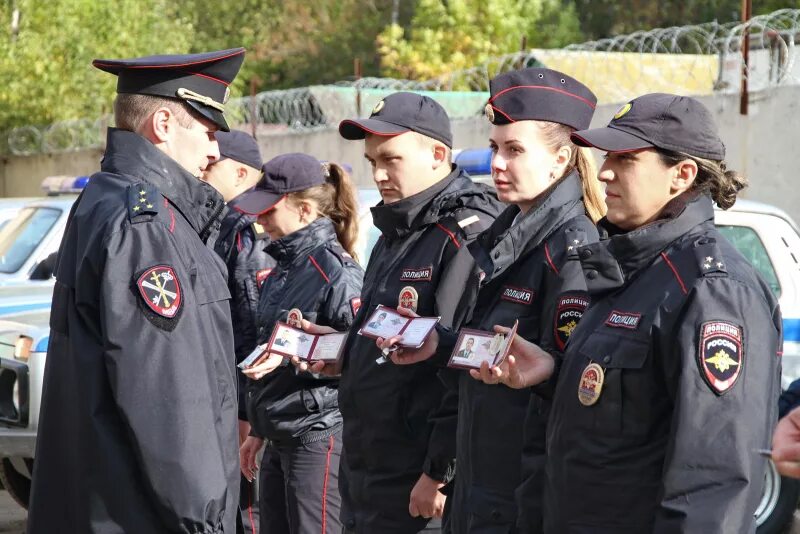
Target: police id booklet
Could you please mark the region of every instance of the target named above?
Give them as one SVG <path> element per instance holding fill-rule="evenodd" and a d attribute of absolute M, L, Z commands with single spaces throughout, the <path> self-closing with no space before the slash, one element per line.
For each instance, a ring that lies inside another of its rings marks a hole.
<path fill-rule="evenodd" d="M 396 336 L 403 336 L 399 346 L 409 348 L 420 348 L 441 318 L 439 317 L 422 317 L 412 318 L 401 315 L 395 310 L 379 304 L 357 333 L 360 335 L 376 339 L 380 337 L 386 339 Z"/>
<path fill-rule="evenodd" d="M 259 346 L 244 360 L 238 366 L 244 368 L 250 367 L 260 362 L 269 354 L 276 354 L 291 358 L 296 356 L 301 360 L 309 362 L 319 361 L 332 362 L 338 361 L 341 355 L 347 335 L 346 331 L 319 335 L 306 332 L 282 322 L 277 322 L 268 342 Z"/>
<path fill-rule="evenodd" d="M 507 334 L 471 329 L 461 329 L 456 344 L 447 367 L 465 369 L 479 369 L 484 361 L 491 367 L 499 366 L 509 354 L 511 343 L 517 331 L 518 323 L 516 319 L 511 329 Z"/>

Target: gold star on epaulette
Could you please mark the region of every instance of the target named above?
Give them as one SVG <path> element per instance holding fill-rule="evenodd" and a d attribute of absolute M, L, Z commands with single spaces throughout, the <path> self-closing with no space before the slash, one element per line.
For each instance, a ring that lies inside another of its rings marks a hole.
<path fill-rule="evenodd" d="M 722 269 L 724 265 L 722 262 L 717 262 L 716 265 L 718 269 Z"/>
<path fill-rule="evenodd" d="M 146 203 L 147 201 L 148 200 L 144 197 L 140 198 L 139 202 L 142 203 Z"/>
<path fill-rule="evenodd" d="M 135 206 L 131 209 L 133 209 L 133 211 L 139 211 L 140 209 L 140 207 L 139 206 Z"/>
<path fill-rule="evenodd" d="M 149 203 L 145 206 L 149 209 L 152 209 L 153 207 L 153 205 Z"/>
<path fill-rule="evenodd" d="M 703 268 L 706 269 L 710 269 L 711 267 L 712 266 L 708 263 L 704 263 L 706 264 L 703 264 Z"/>

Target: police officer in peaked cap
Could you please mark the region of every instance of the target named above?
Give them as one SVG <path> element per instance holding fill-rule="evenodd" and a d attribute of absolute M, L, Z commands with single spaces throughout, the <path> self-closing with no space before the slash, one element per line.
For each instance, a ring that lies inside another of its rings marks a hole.
<path fill-rule="evenodd" d="M 202 54 L 94 61 L 94 66 L 119 77 L 114 108 L 116 128 L 110 128 L 100 172 L 93 175 L 72 208 L 59 252 L 51 316 L 51 330 L 37 440 L 28 528 L 30 534 L 61 532 L 128 533 L 185 532 L 217 534 L 235 532 L 239 483 L 236 380 L 234 374 L 234 350 L 225 265 L 208 245 L 214 240 L 225 207 L 222 196 L 198 177 L 220 156 L 215 132 L 229 129 L 223 113 L 229 85 L 243 62 L 244 48 Z"/>
<path fill-rule="evenodd" d="M 591 153 L 570 140 L 571 132 L 588 127 L 595 111 L 596 96 L 584 84 L 558 71 L 544 68 L 528 68 L 501 74 L 490 81 L 491 96 L 484 111 L 492 124 L 489 142 L 492 152 L 492 174 L 499 199 L 509 206 L 468 248 L 484 277 L 473 282 L 478 288 L 477 302 L 467 327 L 490 332 L 496 324 L 510 326 L 518 320 L 518 335 L 560 355 L 588 304 L 586 284 L 576 252 L 579 245 L 598 241 L 595 223 L 605 212 L 602 189 Z M 459 371 L 457 455 L 457 473 L 452 505 L 452 532 L 461 534 L 476 533 L 541 532 L 545 437 L 547 403 L 530 391 L 492 386 L 473 379 L 467 370 Z M 458 332 L 441 332 L 436 349 L 436 361 L 446 364 L 456 344 Z M 400 364 L 434 354 L 431 341 L 419 351 L 397 351 L 392 358 Z M 525 498 L 515 507 L 516 491 Z"/>
<path fill-rule="evenodd" d="M 694 98 L 660 93 L 641 96 L 623 105 L 606 127 L 574 132 L 574 142 L 607 152 L 599 177 L 606 185 L 608 213 L 600 223 L 601 241 L 577 248 L 592 302 L 569 340 L 561 369 L 544 350 L 517 338 L 511 351 L 518 359 L 504 369 L 483 370 L 487 381 L 500 376 L 515 387 L 558 377 L 548 428 L 544 523 L 546 533 L 753 533 L 766 465 L 757 449 L 768 448 L 780 389 L 781 319 L 777 300 L 767 284 L 714 226 L 713 202 L 723 209 L 730 207 L 747 181 L 724 165 L 725 150 L 709 110 Z"/>

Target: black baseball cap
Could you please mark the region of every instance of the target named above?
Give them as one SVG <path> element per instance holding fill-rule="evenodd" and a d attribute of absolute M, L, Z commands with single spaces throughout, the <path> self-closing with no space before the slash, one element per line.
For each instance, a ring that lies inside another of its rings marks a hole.
<path fill-rule="evenodd" d="M 262 167 L 263 176 L 253 189 L 240 195 L 234 205 L 237 210 L 250 215 L 259 215 L 272 209 L 286 194 L 304 190 L 325 183 L 326 175 L 324 164 L 310 155 L 299 153 L 291 153 L 278 156 L 265 163 Z"/>
<path fill-rule="evenodd" d="M 339 124 L 339 132 L 345 139 L 352 140 L 364 139 L 367 133 L 383 136 L 390 137 L 413 131 L 439 141 L 452 148 L 452 134 L 450 120 L 444 108 L 432 98 L 414 93 L 406 92 L 398 92 L 388 96 L 375 105 L 368 119 L 344 120 Z"/>
<path fill-rule="evenodd" d="M 725 146 L 719 137 L 717 127 L 709 110 L 699 101 L 691 97 L 662 93 L 654 93 L 640 96 L 621 107 L 606 127 L 579 131 L 572 133 L 572 139 L 578 146 L 593 147 L 609 152 L 625 152 L 654 147 L 712 160 L 720 161 L 725 158 Z"/>
<path fill-rule="evenodd" d="M 566 125 L 577 130 L 588 128 L 595 110 L 597 99 L 593 92 L 579 81 L 561 72 L 545 68 L 526 68 L 501 74 L 490 80 L 490 98 L 485 108 L 486 117 L 495 125 L 502 125 L 524 120 L 548 121 Z"/>
<path fill-rule="evenodd" d="M 141 94 L 171 98 L 183 101 L 205 118 L 213 122 L 223 131 L 230 130 L 223 114 L 230 93 L 229 86 L 237 74 L 244 60 L 245 48 L 236 48 L 221 51 L 184 55 L 160 55 L 126 59 L 96 59 L 91 63 L 94 67 L 118 76 L 117 93 L 128 94 Z"/>
<path fill-rule="evenodd" d="M 218 161 L 225 159 L 231 159 L 246 165 L 255 169 L 261 169 L 263 164 L 259 147 L 255 139 L 249 134 L 243 131 L 237 130 L 232 130 L 228 132 L 217 132 L 216 137 L 219 146 L 220 158 Z"/>

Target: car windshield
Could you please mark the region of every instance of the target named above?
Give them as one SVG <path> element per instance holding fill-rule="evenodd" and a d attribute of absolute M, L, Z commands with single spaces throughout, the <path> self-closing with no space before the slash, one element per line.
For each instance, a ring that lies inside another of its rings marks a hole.
<path fill-rule="evenodd" d="M 55 224 L 61 214 L 61 210 L 53 208 L 28 207 L 23 209 L 0 230 L 0 273 L 13 273 L 19 270 Z"/>

